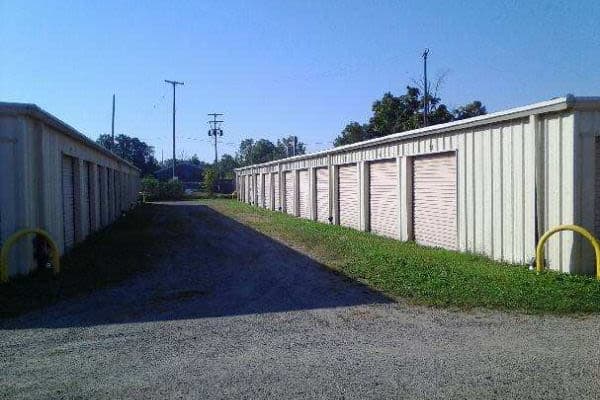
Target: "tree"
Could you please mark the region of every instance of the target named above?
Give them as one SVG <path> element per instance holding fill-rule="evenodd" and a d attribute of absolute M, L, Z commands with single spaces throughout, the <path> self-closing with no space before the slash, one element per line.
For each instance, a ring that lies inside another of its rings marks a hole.
<path fill-rule="evenodd" d="M 352 122 L 347 125 L 341 133 L 334 141 L 334 146 L 340 146 L 370 139 L 371 137 L 370 129 L 370 125 L 366 124 L 361 124 L 357 122 Z"/>
<path fill-rule="evenodd" d="M 113 151 L 116 154 L 122 158 L 132 162 L 135 166 L 141 170 L 142 176 L 150 174 L 159 168 L 158 162 L 154 157 L 154 148 L 136 138 L 121 134 L 115 137 L 114 148 L 112 144 L 111 136 L 107 134 L 101 134 L 96 142 L 106 148 Z"/>
<path fill-rule="evenodd" d="M 477 116 L 484 115 L 487 113 L 486 107 L 482 105 L 481 102 L 476 100 L 464 106 L 456 108 L 453 112 L 455 120 L 460 120 Z"/>
<path fill-rule="evenodd" d="M 298 138 L 293 135 L 288 136 L 281 139 L 278 139 L 277 143 L 278 153 L 279 157 L 276 159 L 297 155 L 306 154 L 306 146 L 302 141 L 297 141 L 296 146 L 295 153 L 294 150 L 294 140 Z"/>
<path fill-rule="evenodd" d="M 234 168 L 238 168 L 239 164 L 235 158 L 228 154 L 223 154 L 220 161 L 218 163 L 217 168 L 220 176 L 227 179 L 232 179 L 234 176 Z"/>
<path fill-rule="evenodd" d="M 339 146 L 388 135 L 399 132 L 416 129 L 423 126 L 425 99 L 418 87 L 407 86 L 406 93 L 400 96 L 395 96 L 389 92 L 385 93 L 381 99 L 374 102 L 372 106 L 373 114 L 368 124 L 361 124 L 357 122 L 350 122 L 334 140 L 334 145 Z M 427 102 L 429 106 L 428 120 L 429 126 L 449 122 L 458 119 L 468 118 L 477 115 L 485 114 L 485 108 L 479 100 L 450 112 L 447 107 L 436 94 L 437 87 L 435 93 L 427 95 Z"/>
<path fill-rule="evenodd" d="M 217 170 L 213 167 L 209 167 L 204 170 L 203 175 L 203 182 L 204 190 L 210 195 L 212 195 L 214 191 L 215 185 L 217 181 Z"/>

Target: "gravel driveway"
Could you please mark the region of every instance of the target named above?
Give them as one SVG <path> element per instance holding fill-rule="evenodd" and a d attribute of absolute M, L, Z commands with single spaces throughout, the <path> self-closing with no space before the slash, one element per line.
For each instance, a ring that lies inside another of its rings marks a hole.
<path fill-rule="evenodd" d="M 563 399 L 600 398 L 600 316 L 573 318 L 534 316 L 486 311 L 454 312 L 393 302 L 359 284 L 328 271 L 313 260 L 206 207 L 182 202 L 161 205 L 169 218 L 188 218 L 195 222 L 193 236 L 181 238 L 181 242 L 162 263 L 162 267 L 83 298 L 66 301 L 16 319 L 0 322 L 0 398 L 283 398 L 381 399 L 386 398 L 455 398 L 459 399 L 516 398 Z"/>

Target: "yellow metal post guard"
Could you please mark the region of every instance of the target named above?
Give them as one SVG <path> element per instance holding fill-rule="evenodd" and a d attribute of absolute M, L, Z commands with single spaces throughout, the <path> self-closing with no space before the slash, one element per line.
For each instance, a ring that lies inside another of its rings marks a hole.
<path fill-rule="evenodd" d="M 47 232 L 41 229 L 35 228 L 31 228 L 29 229 L 25 229 L 18 231 L 8 238 L 7 240 L 3 245 L 0 251 L 0 282 L 4 283 L 8 281 L 8 258 L 10 250 L 14 243 L 22 237 L 29 234 L 38 234 L 43 236 L 47 240 L 50 245 L 52 253 L 52 261 L 55 274 L 59 273 L 60 267 L 60 263 L 58 247 Z"/>
<path fill-rule="evenodd" d="M 536 250 L 536 269 L 538 273 L 544 270 L 544 257 L 543 253 L 545 242 L 555 233 L 567 230 L 573 231 L 578 233 L 590 241 L 595 251 L 596 277 L 600 281 L 600 243 L 589 231 L 582 227 L 577 225 L 560 225 L 549 230 L 540 238 Z"/>

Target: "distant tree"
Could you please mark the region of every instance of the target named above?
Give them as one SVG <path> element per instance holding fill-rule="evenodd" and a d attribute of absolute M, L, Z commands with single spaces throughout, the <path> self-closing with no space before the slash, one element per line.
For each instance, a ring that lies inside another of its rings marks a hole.
<path fill-rule="evenodd" d="M 194 154 L 189 160 L 189 162 L 195 165 L 200 165 L 201 163 L 201 162 L 196 154 Z"/>
<path fill-rule="evenodd" d="M 116 136 L 114 146 L 112 144 L 111 136 L 107 134 L 101 134 L 96 142 L 106 148 L 113 151 L 116 154 L 122 158 L 131 162 L 141 170 L 142 176 L 150 174 L 158 169 L 159 165 L 157 161 L 154 157 L 154 148 L 134 137 L 132 137 L 122 134 Z"/>
<path fill-rule="evenodd" d="M 368 124 L 361 124 L 357 122 L 352 122 L 347 125 L 341 133 L 334 141 L 334 146 L 340 146 L 370 139 L 371 138 L 370 127 Z"/>
<path fill-rule="evenodd" d="M 228 154 L 223 154 L 221 158 L 218 163 L 217 168 L 220 176 L 227 179 L 232 179 L 234 176 L 234 169 L 240 166 L 235 158 Z"/>
<path fill-rule="evenodd" d="M 206 168 L 203 172 L 203 187 L 206 192 L 210 195 L 212 195 L 217 181 L 217 172 L 216 168 L 212 167 L 208 167 L 210 168 Z"/>
<path fill-rule="evenodd" d="M 372 116 L 367 124 L 361 124 L 357 122 L 350 122 L 334 140 L 334 145 L 339 146 L 353 143 L 373 138 L 381 137 L 396 133 L 423 127 L 425 98 L 418 87 L 407 86 L 406 93 L 400 96 L 395 96 L 389 92 L 385 93 L 381 99 L 375 101 L 372 105 Z M 436 94 L 437 90 L 437 85 L 434 93 L 427 96 L 429 125 L 433 125 L 450 122 L 456 119 L 468 118 L 477 115 L 485 114 L 485 108 L 479 100 L 450 112 L 447 107 Z"/>
<path fill-rule="evenodd" d="M 279 156 L 274 159 L 278 159 L 296 155 L 301 155 L 306 153 L 306 145 L 302 142 L 298 140 L 296 144 L 296 148 L 294 153 L 294 135 L 290 135 L 288 136 L 277 140 L 277 155 Z"/>
<path fill-rule="evenodd" d="M 477 116 L 484 115 L 487 113 L 486 107 L 482 105 L 481 102 L 476 100 L 468 104 L 458 108 L 453 111 L 455 121 L 456 120 L 460 120 Z"/>

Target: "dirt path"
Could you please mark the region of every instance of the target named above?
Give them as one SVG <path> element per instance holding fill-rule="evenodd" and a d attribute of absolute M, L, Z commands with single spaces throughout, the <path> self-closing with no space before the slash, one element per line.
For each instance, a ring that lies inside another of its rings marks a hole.
<path fill-rule="evenodd" d="M 186 203 L 163 204 L 165 216 L 190 220 L 194 223 L 193 235 L 184 238 L 158 269 L 86 297 L 68 301 L 0 324 L 0 398 L 357 398 L 598 398 L 600 391 L 600 317 L 570 318 L 526 316 L 483 311 L 460 313 L 394 303 L 356 283 L 328 271 L 313 260 L 203 206 Z"/>

